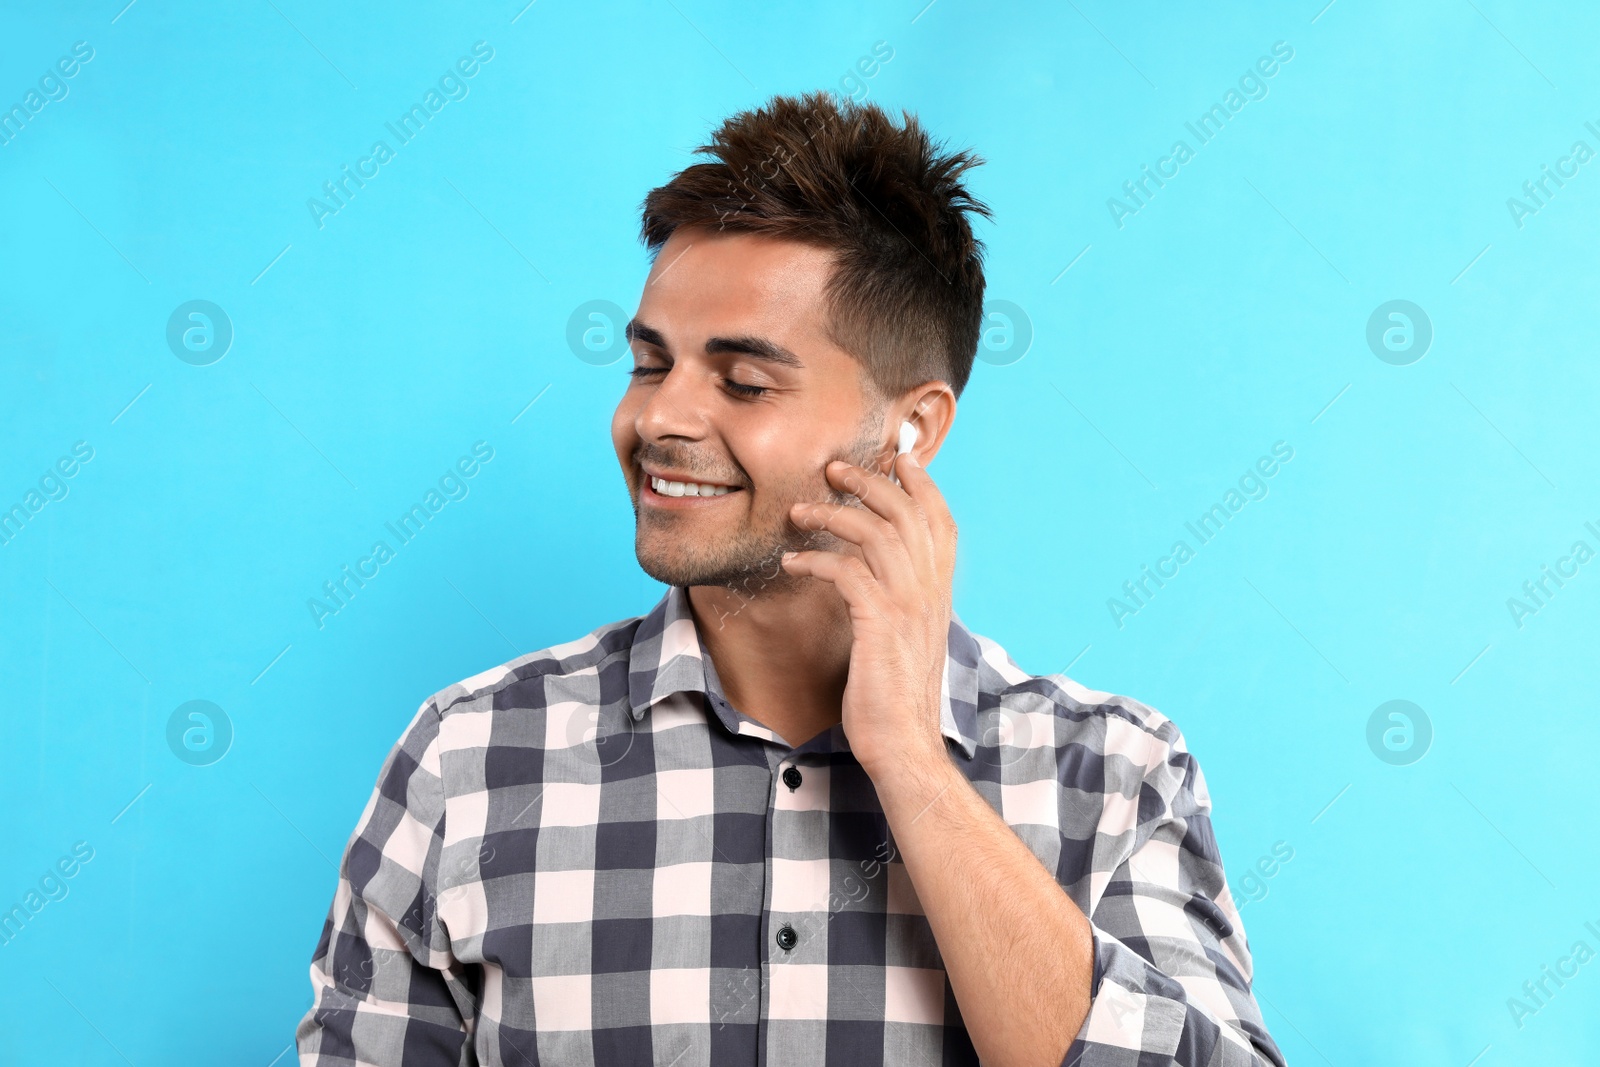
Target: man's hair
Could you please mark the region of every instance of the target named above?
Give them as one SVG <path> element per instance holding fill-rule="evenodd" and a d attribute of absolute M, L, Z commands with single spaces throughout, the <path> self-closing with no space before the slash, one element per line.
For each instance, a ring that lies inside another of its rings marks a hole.
<path fill-rule="evenodd" d="M 983 244 L 973 234 L 966 212 L 993 218 L 989 208 L 970 194 L 959 177 L 984 161 L 969 151 L 944 154 L 908 111 L 900 127 L 880 108 L 816 91 L 799 96 L 774 96 L 765 107 L 730 116 L 697 151 L 718 161 L 692 164 L 644 198 L 641 234 L 653 260 L 674 231 L 681 226 L 700 226 L 726 232 L 749 232 L 797 241 L 832 250 L 836 267 L 826 289 L 829 339 L 862 362 L 872 383 L 889 398 L 928 380 L 944 380 L 959 396 L 971 372 L 983 322 Z"/>

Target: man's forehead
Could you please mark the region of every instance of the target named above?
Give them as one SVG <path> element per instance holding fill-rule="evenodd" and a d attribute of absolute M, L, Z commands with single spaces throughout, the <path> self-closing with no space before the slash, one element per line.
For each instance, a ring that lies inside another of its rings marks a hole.
<path fill-rule="evenodd" d="M 705 335 L 761 332 L 795 339 L 820 337 L 824 327 L 825 288 L 833 267 L 829 251 L 797 242 L 750 234 L 679 230 L 661 249 L 641 294 L 638 318 L 658 326 L 670 335 L 682 329 Z"/>

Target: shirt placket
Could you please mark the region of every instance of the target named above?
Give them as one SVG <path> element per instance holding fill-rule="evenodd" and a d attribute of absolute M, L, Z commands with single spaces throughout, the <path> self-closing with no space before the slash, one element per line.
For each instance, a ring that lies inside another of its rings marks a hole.
<path fill-rule="evenodd" d="M 829 811 L 831 776 L 829 735 L 825 733 L 794 750 L 775 743 L 767 748 L 773 772 L 769 794 L 767 875 L 762 962 L 763 995 L 759 1037 L 765 1067 L 823 1067 L 826 1058 L 830 978 L 828 946 L 832 864 L 830 854 Z"/>

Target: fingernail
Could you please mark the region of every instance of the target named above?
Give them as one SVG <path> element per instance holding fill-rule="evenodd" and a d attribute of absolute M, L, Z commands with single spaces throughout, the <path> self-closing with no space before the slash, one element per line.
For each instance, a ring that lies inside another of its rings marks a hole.
<path fill-rule="evenodd" d="M 788 551 L 783 553 L 781 561 L 786 563 L 796 556 L 796 552 L 792 551 Z"/>

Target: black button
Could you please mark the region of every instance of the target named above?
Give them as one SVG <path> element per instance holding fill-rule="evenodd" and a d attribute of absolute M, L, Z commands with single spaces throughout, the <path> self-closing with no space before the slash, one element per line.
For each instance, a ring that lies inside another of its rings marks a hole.
<path fill-rule="evenodd" d="M 785 783 L 792 791 L 798 788 L 802 781 L 802 777 L 801 772 L 794 766 L 792 765 L 785 768 L 782 773 L 782 778 Z"/>
<path fill-rule="evenodd" d="M 790 925 L 786 924 L 781 927 L 776 936 L 778 946 L 786 951 L 793 949 L 797 943 L 799 937 Z"/>

